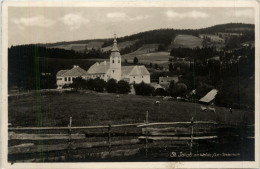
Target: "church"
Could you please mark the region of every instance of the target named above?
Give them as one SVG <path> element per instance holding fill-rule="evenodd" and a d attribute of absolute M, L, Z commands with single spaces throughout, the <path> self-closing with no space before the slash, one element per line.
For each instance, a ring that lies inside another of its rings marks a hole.
<path fill-rule="evenodd" d="M 132 84 L 144 82 L 145 83 L 150 84 L 150 74 L 149 72 L 144 65 L 126 66 L 122 66 L 121 63 L 122 58 L 121 57 L 119 50 L 117 46 L 116 36 L 115 35 L 114 39 L 109 62 L 106 61 L 102 62 L 97 62 L 94 64 L 86 71 L 78 66 L 74 65 L 73 69 L 67 70 L 61 70 L 56 74 L 58 88 L 62 88 L 62 86 L 66 84 L 70 84 L 73 82 L 73 78 L 80 77 L 81 77 L 86 80 L 92 78 L 90 79 L 100 78 L 104 80 L 105 81 L 107 81 L 112 78 L 118 81 L 120 80 L 124 80 Z"/>

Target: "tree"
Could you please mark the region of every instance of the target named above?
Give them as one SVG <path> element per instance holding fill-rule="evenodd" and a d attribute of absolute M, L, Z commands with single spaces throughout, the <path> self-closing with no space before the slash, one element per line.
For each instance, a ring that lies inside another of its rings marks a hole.
<path fill-rule="evenodd" d="M 136 66 L 138 63 L 138 58 L 136 56 L 133 61 L 133 62 Z"/>
<path fill-rule="evenodd" d="M 166 45 L 161 45 L 161 43 L 158 47 L 158 51 L 164 51 L 166 49 L 165 46 Z"/>
<path fill-rule="evenodd" d="M 148 84 L 147 84 L 143 82 L 139 84 L 134 84 L 134 87 L 136 95 L 139 95 L 150 96 L 154 90 L 154 88 Z"/>
<path fill-rule="evenodd" d="M 184 97 L 186 95 L 187 91 L 187 86 L 183 83 L 175 83 L 175 81 L 171 81 L 169 86 L 167 90 L 167 91 L 170 95 L 175 97 L 179 96 Z"/>
<path fill-rule="evenodd" d="M 154 67 L 153 66 L 152 62 L 151 64 L 150 62 L 150 68 Z"/>
<path fill-rule="evenodd" d="M 94 90 L 98 92 L 103 92 L 105 87 L 106 87 L 106 83 L 103 79 L 97 78 L 95 79 L 94 80 Z"/>
<path fill-rule="evenodd" d="M 173 70 L 173 64 L 171 62 L 169 65 L 169 71 L 172 72 Z"/>
<path fill-rule="evenodd" d="M 128 63 L 128 61 L 129 60 L 125 59 L 125 63 Z"/>
<path fill-rule="evenodd" d="M 158 88 L 154 90 L 152 94 L 154 96 L 166 96 L 169 94 L 162 88 Z"/>
<path fill-rule="evenodd" d="M 171 96 L 175 95 L 176 89 L 176 84 L 174 80 L 172 82 L 171 80 L 169 87 L 167 88 L 167 92 L 171 95 L 173 95 Z"/>
<path fill-rule="evenodd" d="M 117 83 L 115 79 L 109 79 L 106 85 L 106 89 L 108 93 L 116 93 L 117 89 Z"/>
<path fill-rule="evenodd" d="M 82 89 L 86 89 L 87 87 L 87 85 L 86 80 L 82 79 L 82 77 L 78 77 L 73 79 L 73 83 L 68 86 L 71 87 L 75 89 L 75 90 Z"/>
<path fill-rule="evenodd" d="M 123 80 L 120 80 L 117 85 L 117 92 L 122 94 L 126 94 L 129 93 L 131 88 L 129 83 Z"/>
<path fill-rule="evenodd" d="M 155 64 L 154 67 L 156 69 L 158 69 L 158 64 Z"/>
<path fill-rule="evenodd" d="M 92 90 L 96 89 L 95 88 L 95 80 L 93 79 L 89 79 L 86 81 L 87 89 Z"/>

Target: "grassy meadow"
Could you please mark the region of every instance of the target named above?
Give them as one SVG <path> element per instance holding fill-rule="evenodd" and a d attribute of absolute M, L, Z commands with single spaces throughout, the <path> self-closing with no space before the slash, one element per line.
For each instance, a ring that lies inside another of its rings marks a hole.
<path fill-rule="evenodd" d="M 203 39 L 190 35 L 178 35 L 173 41 L 170 48 L 175 47 L 175 48 L 178 47 L 189 48 L 202 47 L 202 43 Z"/>
<path fill-rule="evenodd" d="M 49 47 L 50 48 L 56 48 L 68 50 L 73 50 L 77 52 L 84 52 L 86 47 L 87 47 L 88 50 L 91 50 L 93 48 L 97 49 L 102 48 L 100 47 L 104 44 L 103 43 L 102 41 L 90 41 L 89 43 L 81 44 L 68 44 L 60 45 Z"/>
<path fill-rule="evenodd" d="M 85 92 L 76 93 L 76 92 L 47 92 L 34 91 L 36 92 L 31 92 L 24 96 L 10 96 L 8 99 L 8 123 L 12 123 L 12 127 L 23 126 L 23 127 L 28 126 L 34 127 L 39 126 L 67 126 L 71 116 L 73 119 L 73 126 L 105 125 L 110 124 L 137 123 L 144 122 L 146 111 L 149 111 L 149 122 L 160 122 L 183 121 L 190 121 L 192 115 L 196 120 L 203 121 L 216 121 L 220 123 L 229 123 L 233 124 L 240 123 L 243 116 L 246 114 L 248 124 L 249 123 L 254 123 L 254 112 L 238 110 L 234 110 L 231 115 L 228 108 L 220 107 L 216 107 L 216 114 L 213 112 L 203 112 L 200 107 L 201 105 L 188 102 L 165 101 L 160 98 L 131 95 L 120 95 L 120 97 L 116 97 L 116 94 Z M 159 106 L 155 104 L 156 99 L 161 101 Z"/>
<path fill-rule="evenodd" d="M 134 57 L 137 57 L 139 63 L 148 64 L 152 63 L 154 66 L 154 64 L 158 64 L 159 66 L 163 66 L 168 68 L 169 60 L 170 56 L 171 57 L 169 52 L 154 52 L 152 53 L 137 54 L 133 53 L 127 54 L 122 56 L 122 60 L 127 59 L 129 63 L 130 62 L 133 62 Z"/>

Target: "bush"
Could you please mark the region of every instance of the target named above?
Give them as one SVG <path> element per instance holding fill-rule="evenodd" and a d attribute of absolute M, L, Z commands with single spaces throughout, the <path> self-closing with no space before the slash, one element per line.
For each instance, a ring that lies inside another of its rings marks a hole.
<path fill-rule="evenodd" d="M 136 66 L 138 63 L 138 58 L 136 57 L 135 56 L 133 62 Z"/>
<path fill-rule="evenodd" d="M 95 79 L 88 79 L 86 82 L 87 89 L 92 90 L 99 92 L 103 92 L 105 87 L 106 87 L 106 83 L 103 79 L 97 78 Z"/>
<path fill-rule="evenodd" d="M 167 90 L 168 93 L 172 96 L 177 97 L 179 96 L 184 97 L 186 95 L 187 91 L 187 86 L 183 83 L 175 83 L 175 81 L 171 81 L 169 86 Z"/>
<path fill-rule="evenodd" d="M 103 79 L 97 78 L 93 80 L 95 81 L 94 82 L 95 88 L 94 86 L 94 91 L 101 92 L 103 92 L 106 86 L 106 83 Z"/>
<path fill-rule="evenodd" d="M 161 88 L 158 88 L 154 90 L 152 94 L 154 96 L 167 96 L 168 94 L 165 90 Z"/>
<path fill-rule="evenodd" d="M 129 83 L 123 80 L 120 80 L 117 85 L 117 92 L 122 94 L 126 94 L 129 93 L 131 88 Z"/>
<path fill-rule="evenodd" d="M 87 89 L 92 90 L 94 90 L 95 86 L 95 80 L 93 79 L 89 79 L 86 81 Z"/>
<path fill-rule="evenodd" d="M 116 93 L 117 89 L 117 83 L 115 79 L 112 79 L 108 80 L 108 81 L 106 85 L 106 89 L 108 93 Z"/>
<path fill-rule="evenodd" d="M 67 86 L 64 86 L 64 88 L 69 88 L 70 87 L 76 90 L 81 89 L 86 89 L 87 88 L 87 84 L 86 80 L 82 79 L 82 77 L 78 77 L 73 79 L 73 83 Z"/>
<path fill-rule="evenodd" d="M 154 88 L 148 84 L 147 84 L 143 82 L 139 84 L 134 84 L 134 87 L 136 95 L 139 95 L 150 96 L 154 90 Z"/>

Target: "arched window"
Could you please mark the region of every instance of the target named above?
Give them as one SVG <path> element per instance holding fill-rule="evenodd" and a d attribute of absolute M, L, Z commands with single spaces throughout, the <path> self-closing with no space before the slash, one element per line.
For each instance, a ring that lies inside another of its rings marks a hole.
<path fill-rule="evenodd" d="M 118 60 L 118 63 L 120 63 L 120 60 Z"/>
<path fill-rule="evenodd" d="M 112 60 L 112 63 L 114 63 L 114 60 Z"/>
<path fill-rule="evenodd" d="M 113 72 L 114 74 L 114 69 Z"/>

